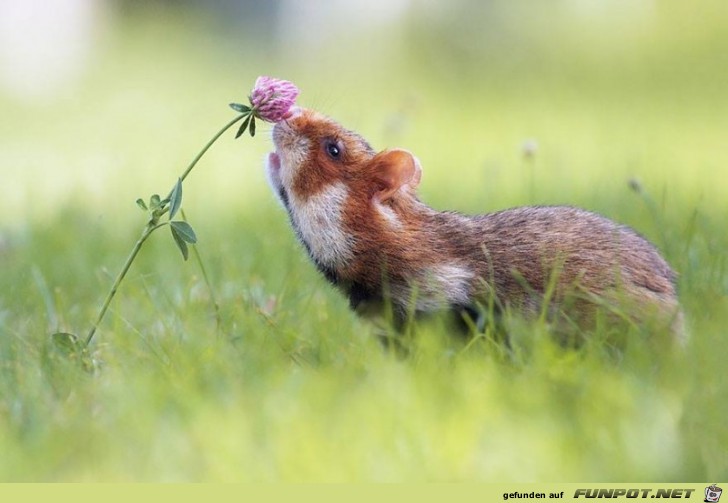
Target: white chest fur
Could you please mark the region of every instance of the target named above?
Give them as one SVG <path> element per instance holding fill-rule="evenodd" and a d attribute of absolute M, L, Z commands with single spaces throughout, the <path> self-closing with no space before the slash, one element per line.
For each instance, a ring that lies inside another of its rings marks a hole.
<path fill-rule="evenodd" d="M 348 194 L 346 186 L 342 183 L 337 183 L 306 199 L 300 199 L 294 195 L 291 198 L 291 217 L 314 258 L 321 264 L 332 267 L 344 265 L 352 258 L 353 241 L 352 237 L 343 231 L 342 217 Z"/>

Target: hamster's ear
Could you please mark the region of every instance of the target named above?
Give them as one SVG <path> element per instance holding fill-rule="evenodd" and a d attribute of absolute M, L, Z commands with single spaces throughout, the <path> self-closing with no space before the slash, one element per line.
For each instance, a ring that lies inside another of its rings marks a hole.
<path fill-rule="evenodd" d="M 415 189 L 419 185 L 421 178 L 421 167 L 419 161 L 408 151 L 401 149 L 393 149 L 384 151 L 378 154 L 372 159 L 370 167 L 370 172 L 380 188 L 374 195 L 381 201 L 385 201 L 389 199 L 399 190 L 405 186 Z"/>

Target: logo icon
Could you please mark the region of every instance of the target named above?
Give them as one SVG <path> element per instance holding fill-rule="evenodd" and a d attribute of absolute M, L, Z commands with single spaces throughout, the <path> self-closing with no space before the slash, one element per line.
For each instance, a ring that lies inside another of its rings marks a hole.
<path fill-rule="evenodd" d="M 710 503 L 717 503 L 720 499 L 722 492 L 722 488 L 718 487 L 715 483 L 705 488 L 705 502 Z"/>

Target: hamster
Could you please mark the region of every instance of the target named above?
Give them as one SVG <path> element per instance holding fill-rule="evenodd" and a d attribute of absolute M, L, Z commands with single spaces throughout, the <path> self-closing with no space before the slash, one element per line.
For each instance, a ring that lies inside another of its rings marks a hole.
<path fill-rule="evenodd" d="M 268 155 L 266 170 L 270 185 L 287 212 L 294 231 L 318 270 L 348 298 L 351 308 L 364 316 L 382 316 L 386 307 L 393 311 L 395 324 L 401 327 L 408 318 L 448 310 L 477 323 L 482 320 L 483 306 L 496 305 L 496 310 L 515 309 L 527 315 L 539 314 L 545 302 L 551 307 L 566 305 L 579 326 L 595 322 L 595 307 L 615 304 L 628 309 L 628 317 L 638 323 L 651 316 L 668 325 L 677 339 L 684 338 L 683 322 L 675 287 L 675 274 L 653 245 L 633 230 L 594 213 L 569 206 L 540 206 L 522 207 L 474 216 L 434 210 L 419 200 L 415 191 L 423 174 L 419 160 L 406 150 L 393 149 L 376 152 L 363 137 L 316 111 L 296 107 L 289 118 L 275 125 L 271 134 L 276 151 Z"/>

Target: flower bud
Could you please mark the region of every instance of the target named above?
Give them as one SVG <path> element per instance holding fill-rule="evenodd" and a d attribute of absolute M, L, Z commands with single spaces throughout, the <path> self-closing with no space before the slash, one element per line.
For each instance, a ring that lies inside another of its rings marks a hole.
<path fill-rule="evenodd" d="M 255 112 L 256 116 L 266 121 L 274 123 L 286 119 L 290 114 L 292 108 L 299 93 L 299 89 L 291 82 L 277 79 L 265 76 L 261 76 L 256 81 L 250 96 L 250 102 Z"/>

